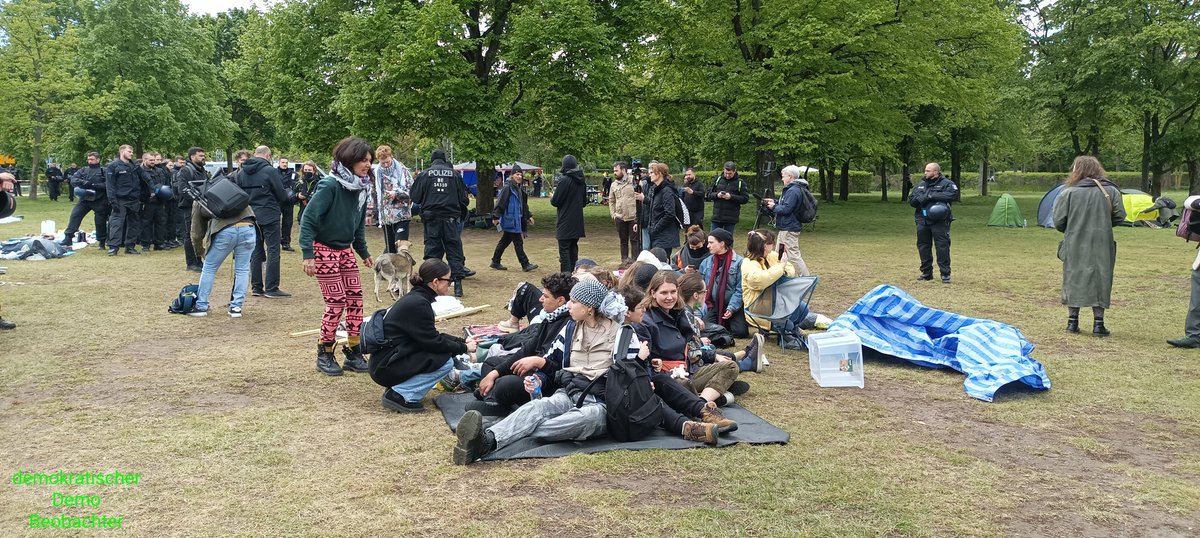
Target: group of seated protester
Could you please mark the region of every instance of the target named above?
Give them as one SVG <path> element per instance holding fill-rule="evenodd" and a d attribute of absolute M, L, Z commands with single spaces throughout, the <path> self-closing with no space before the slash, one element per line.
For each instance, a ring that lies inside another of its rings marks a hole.
<path fill-rule="evenodd" d="M 705 237 L 710 256 L 678 271 L 650 262 L 633 262 L 620 275 L 582 259 L 573 273 L 557 272 L 542 279 L 540 288 L 529 282 L 519 285 L 507 307 L 511 317 L 498 325 L 509 333 L 487 338 L 465 338 L 436 332 L 432 301 L 449 292 L 450 268 L 439 259 L 426 260 L 411 278 L 412 290 L 390 308 L 384 318 L 384 336 L 391 346 L 372 355 L 369 363 L 372 379 L 386 387 L 381 403 L 387 409 L 409 412 L 425 410 L 421 401 L 440 380 L 451 379 L 474 391 L 475 398 L 458 425 L 454 462 L 465 465 L 523 438 L 532 437 L 542 441 L 581 440 L 606 435 L 603 375 L 612 363 L 623 323 L 634 329 L 623 355 L 646 367 L 664 412 L 661 428 L 687 439 L 715 444 L 721 435 L 738 427 L 719 410 L 751 387 L 738 376 L 743 372 L 761 372 L 767 364 L 762 334 L 749 334 L 745 327 L 767 327 L 761 320 L 748 319 L 742 308 L 742 296 L 756 297 L 776 279 L 793 274 L 774 252 L 769 231 L 751 231 L 747 260 L 733 252 L 731 234 L 718 228 Z M 732 347 L 738 320 L 750 343 L 734 353 L 718 349 Z M 808 312 L 805 307 L 776 331 L 793 331 Z M 484 429 L 484 416 L 496 423 Z"/>

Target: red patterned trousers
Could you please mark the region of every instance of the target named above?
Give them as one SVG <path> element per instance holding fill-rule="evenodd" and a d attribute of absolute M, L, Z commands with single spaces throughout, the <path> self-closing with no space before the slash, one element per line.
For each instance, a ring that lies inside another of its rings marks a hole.
<path fill-rule="evenodd" d="M 314 247 L 315 275 L 318 281 L 325 304 L 320 330 L 320 341 L 329 343 L 336 341 L 336 329 L 344 311 L 347 329 L 349 337 L 359 337 L 363 315 L 363 294 L 360 279 L 360 271 L 351 248 L 337 250 L 315 241 Z"/>

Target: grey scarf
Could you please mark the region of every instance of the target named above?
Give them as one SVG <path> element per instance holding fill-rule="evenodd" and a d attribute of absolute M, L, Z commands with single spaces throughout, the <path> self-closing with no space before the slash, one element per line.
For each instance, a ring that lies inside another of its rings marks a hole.
<path fill-rule="evenodd" d="M 331 167 L 332 176 L 340 183 L 342 187 L 351 192 L 358 192 L 358 209 L 361 211 L 365 206 L 369 195 L 370 177 L 360 177 L 356 176 L 339 162 L 334 162 Z"/>

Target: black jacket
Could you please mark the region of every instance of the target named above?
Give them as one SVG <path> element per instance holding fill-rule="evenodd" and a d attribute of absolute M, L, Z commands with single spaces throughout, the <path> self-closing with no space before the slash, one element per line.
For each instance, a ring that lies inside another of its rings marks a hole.
<path fill-rule="evenodd" d="M 713 208 L 712 215 L 710 220 L 715 223 L 730 223 L 734 224 L 739 223 L 741 206 L 749 201 L 749 197 L 746 188 L 739 175 L 735 173 L 732 178 L 726 179 L 723 174 L 717 176 L 706 196 L 707 199 L 713 201 Z M 728 192 L 731 196 L 729 200 L 725 200 L 716 196 L 721 192 Z"/>
<path fill-rule="evenodd" d="M 413 204 L 417 205 L 420 214 L 424 219 L 443 218 L 462 218 L 469 205 L 468 193 L 460 173 L 455 171 L 445 160 L 433 160 L 430 167 L 420 173 L 414 180 L 411 196 Z"/>
<path fill-rule="evenodd" d="M 281 207 L 288 199 L 277 170 L 266 160 L 260 157 L 251 157 L 243 163 L 236 176 L 237 183 L 246 191 L 250 198 L 250 205 L 254 211 L 258 224 L 267 225 L 278 222 L 281 218 Z"/>
<path fill-rule="evenodd" d="M 564 312 L 552 321 L 545 321 L 529 326 L 517 333 L 501 336 L 497 343 L 507 349 L 519 348 L 519 351 L 490 362 L 485 361 L 480 372 L 485 376 L 493 370 L 497 371 L 502 375 L 511 375 L 513 363 L 525 357 L 532 356 L 545 356 L 548 352 L 557 336 L 571 319 L 569 313 Z M 538 370 L 546 376 L 547 385 L 543 389 L 543 394 L 548 395 L 558 388 L 555 382 L 556 375 L 561 365 L 551 360 L 547 360 L 545 365 Z"/>
<path fill-rule="evenodd" d="M 640 324 L 634 325 L 640 341 L 649 342 L 649 357 L 667 360 L 686 360 L 685 351 L 686 344 L 694 335 L 694 331 L 683 309 L 667 311 L 657 307 L 647 309 Z"/>
<path fill-rule="evenodd" d="M 295 204 L 297 200 L 295 194 L 298 190 L 297 185 L 297 173 L 291 168 L 276 168 L 280 176 L 281 182 L 287 195 L 286 201 L 281 204 L 291 206 Z"/>
<path fill-rule="evenodd" d="M 149 179 L 146 175 L 145 171 L 139 164 L 132 162 L 125 162 L 118 158 L 111 162 L 107 167 L 105 171 L 107 195 L 110 201 L 117 200 L 140 200 L 142 196 L 143 186 L 148 185 Z"/>
<path fill-rule="evenodd" d="M 699 178 L 695 178 L 692 182 L 684 182 L 683 187 L 693 189 L 693 194 L 688 194 L 683 191 L 682 198 L 685 206 L 690 213 L 703 212 L 706 194 L 705 186 Z"/>
<path fill-rule="evenodd" d="M 64 171 L 64 178 L 68 181 L 81 169 L 77 167 L 71 167 Z"/>
<path fill-rule="evenodd" d="M 468 351 L 464 339 L 438 332 L 432 305 L 437 295 L 427 286 L 416 286 L 407 294 L 399 299 L 387 312 L 384 322 L 384 337 L 396 341 L 395 347 L 372 354 L 368 364 L 371 377 L 379 385 L 390 387 L 420 374 L 437 371 L 453 356 Z"/>
<path fill-rule="evenodd" d="M 72 188 L 77 187 L 96 191 L 96 197 L 95 201 L 107 204 L 106 185 L 106 169 L 97 164 L 80 169 L 74 174 L 69 177 L 70 183 Z"/>
<path fill-rule="evenodd" d="M 188 161 L 184 166 L 177 170 L 172 185 L 179 207 L 190 208 L 193 204 L 193 198 L 186 193 L 188 187 L 199 190 L 209 179 L 207 171 L 201 166 Z"/>
<path fill-rule="evenodd" d="M 501 189 L 498 199 L 492 214 L 493 219 L 501 219 L 507 210 L 508 204 L 512 197 L 508 194 L 511 192 L 516 194 L 521 204 L 521 228 L 523 232 L 527 230 L 532 215 L 528 205 L 528 196 L 523 188 L 515 188 L 510 181 Z"/>
<path fill-rule="evenodd" d="M 583 214 L 583 209 L 587 202 L 586 185 L 582 169 L 578 167 L 561 173 L 556 181 L 555 191 L 551 200 L 551 205 L 557 208 L 556 221 L 556 239 L 561 240 L 577 239 L 586 235 Z"/>
<path fill-rule="evenodd" d="M 914 217 L 918 223 L 924 223 L 923 211 L 935 203 L 942 202 L 948 205 L 960 199 L 960 191 L 953 181 L 943 175 L 931 181 L 924 178 L 911 192 L 909 201 L 911 206 L 915 208 Z M 945 220 L 946 222 L 953 220 L 952 212 Z"/>
<path fill-rule="evenodd" d="M 654 187 L 649 206 L 649 232 L 651 248 L 660 247 L 668 251 L 672 250 L 680 245 L 679 235 L 680 231 L 680 223 L 676 218 L 675 211 L 679 203 L 678 195 L 672 183 L 665 180 L 662 183 Z"/>
<path fill-rule="evenodd" d="M 62 171 L 57 168 L 51 167 L 47 168 L 45 173 L 49 182 L 59 182 L 63 181 L 64 176 Z"/>
<path fill-rule="evenodd" d="M 170 173 L 167 171 L 165 163 L 146 169 L 149 180 L 149 188 L 152 194 L 154 189 L 162 185 L 170 186 L 171 182 Z M 156 197 L 151 196 L 150 203 L 161 203 Z"/>

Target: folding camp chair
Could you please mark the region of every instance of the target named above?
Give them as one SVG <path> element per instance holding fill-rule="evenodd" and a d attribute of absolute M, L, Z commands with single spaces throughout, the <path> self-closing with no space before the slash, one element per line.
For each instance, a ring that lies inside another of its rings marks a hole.
<path fill-rule="evenodd" d="M 777 336 L 781 349 L 783 344 L 783 334 L 775 329 L 776 324 L 784 324 L 792 314 L 803 304 L 809 304 L 819 280 L 819 276 L 811 275 L 800 277 L 783 277 L 770 286 L 753 302 L 745 306 L 745 311 L 749 316 L 770 322 L 770 328 L 766 330 L 758 329 L 766 336 Z"/>

